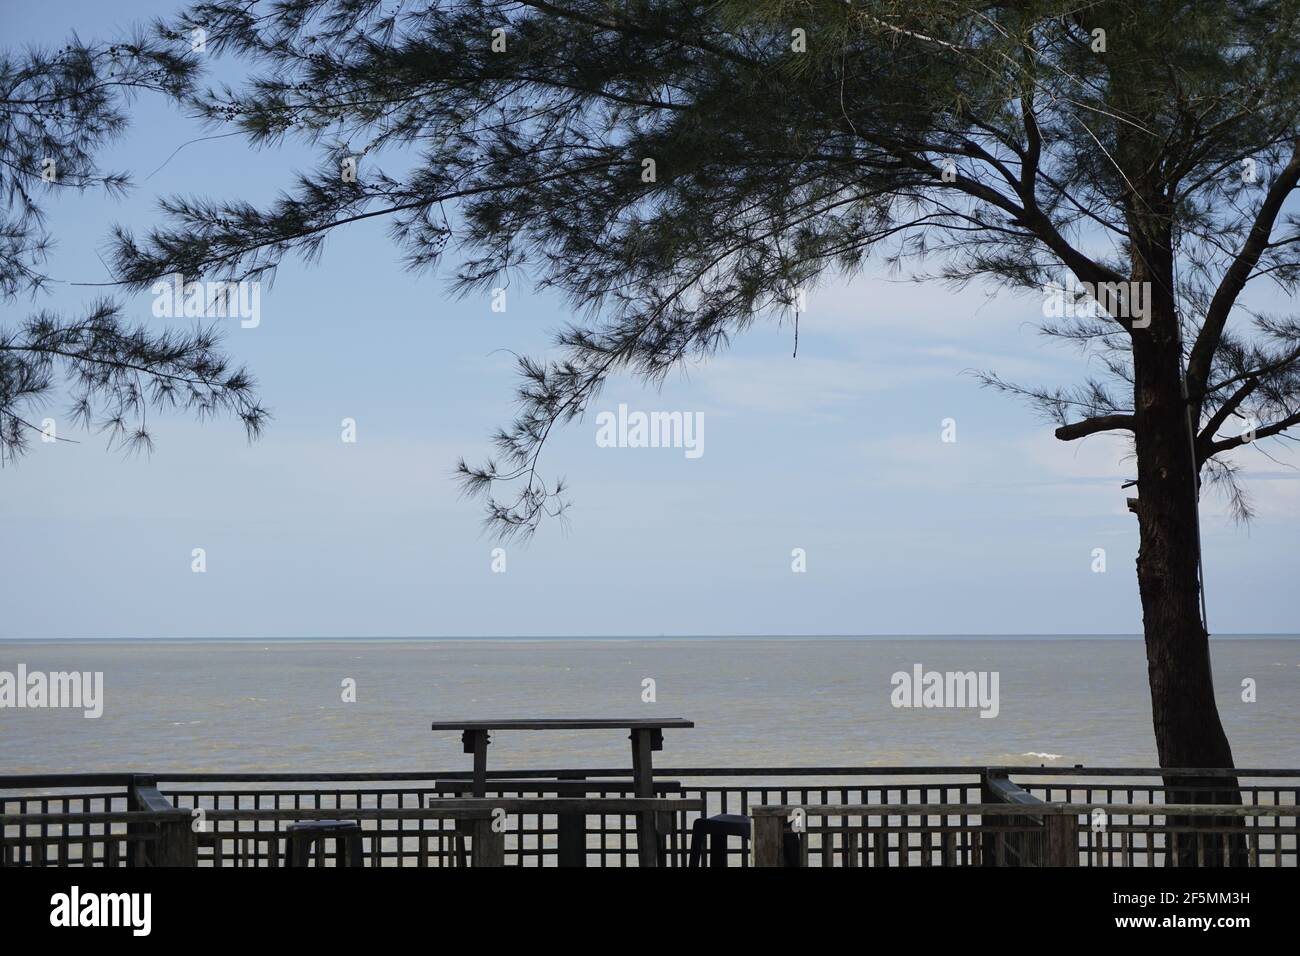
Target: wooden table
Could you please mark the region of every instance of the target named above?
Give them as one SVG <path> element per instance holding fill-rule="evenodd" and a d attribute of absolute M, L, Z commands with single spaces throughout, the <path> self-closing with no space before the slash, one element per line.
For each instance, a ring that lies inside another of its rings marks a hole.
<path fill-rule="evenodd" d="M 654 797 L 652 753 L 663 749 L 663 729 L 694 728 L 694 723 L 686 718 L 557 718 L 454 721 L 434 721 L 430 728 L 435 731 L 461 731 L 464 751 L 473 755 L 472 793 L 474 797 L 485 797 L 487 784 L 487 749 L 492 731 L 603 730 L 628 730 L 632 751 L 633 788 L 635 797 Z M 638 817 L 638 851 L 640 866 L 657 866 L 659 861 L 659 843 L 654 812 L 645 812 Z"/>

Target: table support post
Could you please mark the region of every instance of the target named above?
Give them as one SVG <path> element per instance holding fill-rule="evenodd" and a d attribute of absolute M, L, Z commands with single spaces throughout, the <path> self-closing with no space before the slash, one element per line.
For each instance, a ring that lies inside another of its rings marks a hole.
<path fill-rule="evenodd" d="M 467 729 L 462 732 L 463 751 L 473 755 L 473 769 L 470 787 L 470 795 L 475 798 L 486 798 L 486 749 L 490 741 L 487 729 Z M 479 841 L 474 822 L 457 819 L 453 825 L 456 863 L 463 867 L 470 861 L 465 849 L 465 836 L 473 833 L 473 853 L 477 854 Z M 485 864 L 475 860 L 475 865 L 494 865 Z"/>
<path fill-rule="evenodd" d="M 472 796 L 476 798 L 484 798 L 486 794 L 486 769 L 487 765 L 486 748 L 490 742 L 489 731 L 480 729 L 463 731 L 462 738 L 464 752 L 473 754 Z"/>
<path fill-rule="evenodd" d="M 635 728 L 631 731 L 634 789 L 635 796 L 639 798 L 651 798 L 655 795 L 652 764 L 652 750 L 662 748 L 662 733 L 652 729 Z M 638 814 L 637 828 L 639 865 L 643 867 L 655 867 L 659 865 L 660 850 L 656 822 L 656 814 L 652 811 L 643 811 Z M 660 747 L 655 747 L 656 741 Z"/>

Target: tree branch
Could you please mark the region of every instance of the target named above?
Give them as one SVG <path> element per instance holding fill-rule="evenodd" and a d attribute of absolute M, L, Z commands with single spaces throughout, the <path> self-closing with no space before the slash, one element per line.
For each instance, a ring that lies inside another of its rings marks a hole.
<path fill-rule="evenodd" d="M 1136 422 L 1135 416 L 1128 414 L 1113 414 L 1085 419 L 1058 427 L 1053 434 L 1060 440 L 1068 442 L 1102 432 L 1116 430 L 1134 430 Z"/>
<path fill-rule="evenodd" d="M 1203 325 L 1188 360 L 1187 379 L 1189 396 L 1194 403 L 1194 411 L 1199 411 L 1214 354 L 1218 348 L 1228 316 L 1248 279 L 1268 245 L 1273 227 L 1285 201 L 1300 181 L 1300 140 L 1290 160 L 1271 185 L 1240 252 L 1226 271 L 1209 305 Z"/>
<path fill-rule="evenodd" d="M 1287 417 L 1271 424 L 1254 430 L 1253 437 L 1247 433 L 1213 443 L 1208 446 L 1208 457 L 1242 445 L 1251 443 L 1256 440 L 1280 434 L 1289 428 L 1300 423 L 1300 410 Z"/>
<path fill-rule="evenodd" d="M 1212 442 L 1216 433 L 1247 397 L 1255 390 L 1259 383 L 1257 378 L 1250 378 L 1226 400 L 1209 420 L 1197 437 L 1198 453 L 1204 449 Z M 1209 457 L 1208 451 L 1204 454 L 1198 454 L 1202 461 Z"/>

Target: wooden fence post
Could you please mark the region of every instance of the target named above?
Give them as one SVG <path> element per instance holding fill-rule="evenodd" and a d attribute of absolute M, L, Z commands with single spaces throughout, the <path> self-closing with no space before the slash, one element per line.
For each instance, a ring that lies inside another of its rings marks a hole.
<path fill-rule="evenodd" d="M 161 815 L 154 824 L 128 824 L 128 838 L 141 836 L 151 828 L 156 836 L 151 852 L 147 852 L 147 844 L 142 839 L 130 843 L 128 848 L 135 866 L 197 867 L 197 836 L 192 827 L 192 818 L 188 812 L 176 808 L 157 788 L 156 778 L 150 775 L 132 775 L 128 791 L 128 809 Z"/>
<path fill-rule="evenodd" d="M 137 838 L 145 831 L 143 825 L 129 822 L 126 829 L 127 841 L 126 867 L 139 867 L 148 865 L 147 845 Z M 153 784 L 153 779 L 134 775 L 129 778 L 126 799 L 126 810 L 137 811 L 144 809 L 139 792 L 141 786 Z"/>
<path fill-rule="evenodd" d="M 995 866 L 998 862 L 996 856 L 997 845 L 996 834 L 989 832 L 985 829 L 986 819 L 982 817 L 978 836 L 979 864 L 983 866 Z M 992 782 L 995 772 L 988 768 L 983 768 L 980 772 L 980 802 L 987 804 L 1001 802 L 999 796 L 993 791 Z"/>
<path fill-rule="evenodd" d="M 753 861 L 755 867 L 778 867 L 783 865 L 783 816 L 766 813 L 753 815 L 751 819 L 752 831 Z"/>
<path fill-rule="evenodd" d="M 183 811 L 179 811 L 174 817 L 159 821 L 156 825 L 157 838 L 153 855 L 155 866 L 174 867 L 197 867 L 198 836 L 193 829 L 191 816 Z"/>
<path fill-rule="evenodd" d="M 1044 821 L 1046 828 L 1046 844 L 1043 865 L 1055 867 L 1078 867 L 1078 844 L 1076 815 L 1069 813 L 1060 813 L 1046 816 Z"/>
<path fill-rule="evenodd" d="M 472 819 L 472 828 L 471 865 L 476 868 L 481 867 L 504 867 L 504 833 L 493 828 L 493 817 L 489 816 Z"/>

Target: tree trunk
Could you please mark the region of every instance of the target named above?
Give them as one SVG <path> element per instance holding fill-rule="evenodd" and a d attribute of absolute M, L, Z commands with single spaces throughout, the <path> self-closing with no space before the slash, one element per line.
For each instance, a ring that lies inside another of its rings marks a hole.
<path fill-rule="evenodd" d="M 1214 697 L 1208 639 L 1201 617 L 1198 564 L 1197 497 L 1188 428 L 1175 354 L 1166 363 L 1174 368 L 1148 375 L 1139 389 L 1141 408 L 1137 439 L 1140 545 L 1137 561 L 1156 740 L 1162 768 L 1226 768 L 1234 766 L 1230 746 L 1222 727 Z"/>
<path fill-rule="evenodd" d="M 1137 563 L 1156 744 L 1161 768 L 1233 768 L 1233 755 L 1216 707 L 1207 634 L 1202 621 L 1200 601 L 1198 513 L 1198 469 L 1191 444 L 1182 379 L 1181 353 L 1173 298 L 1165 290 L 1172 288 L 1172 267 L 1166 273 L 1164 250 L 1147 246 L 1135 264 L 1134 279 L 1152 282 L 1150 327 L 1133 330 L 1136 441 L 1139 498 L 1134 506 L 1141 530 Z M 1168 803 L 1241 803 L 1236 776 L 1165 775 Z M 1202 834 L 1189 834 L 1175 841 L 1179 864 L 1228 863 L 1222 852 L 1224 838 L 1196 841 Z M 1170 820 L 1175 825 L 1210 821 Z M 1222 818 L 1213 818 L 1216 826 L 1231 825 Z"/>

